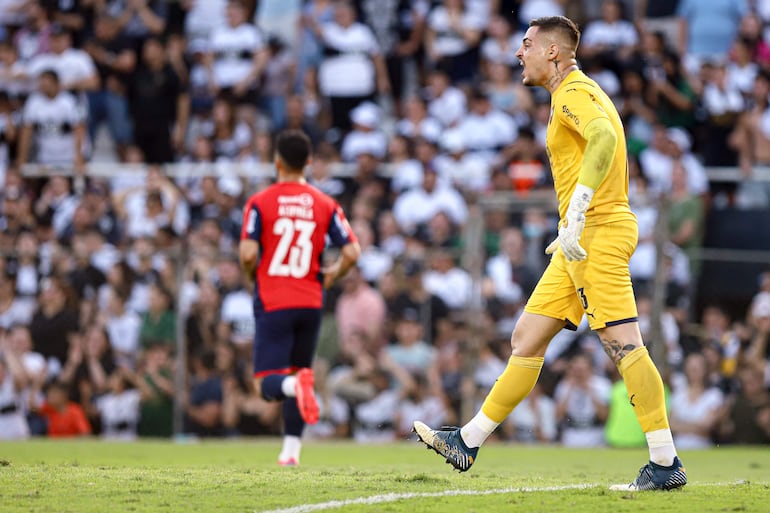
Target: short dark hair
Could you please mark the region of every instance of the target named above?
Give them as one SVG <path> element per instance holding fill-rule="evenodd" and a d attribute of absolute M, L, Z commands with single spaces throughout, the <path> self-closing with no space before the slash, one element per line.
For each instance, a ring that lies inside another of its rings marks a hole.
<path fill-rule="evenodd" d="M 58 84 L 60 83 L 60 78 L 58 72 L 53 69 L 48 68 L 42 71 L 39 76 L 41 78 L 45 77 L 49 78 L 53 81 Z"/>
<path fill-rule="evenodd" d="M 573 21 L 566 17 L 562 16 L 547 16 L 531 20 L 529 26 L 532 27 L 538 27 L 547 32 L 557 32 L 565 38 L 569 42 L 572 47 L 576 49 L 579 43 L 580 37 L 580 31 L 577 25 Z"/>
<path fill-rule="evenodd" d="M 309 138 L 304 132 L 297 130 L 286 130 L 278 134 L 275 144 L 275 150 L 277 155 L 284 164 L 292 171 L 302 171 L 307 163 L 311 153 L 311 143 Z"/>

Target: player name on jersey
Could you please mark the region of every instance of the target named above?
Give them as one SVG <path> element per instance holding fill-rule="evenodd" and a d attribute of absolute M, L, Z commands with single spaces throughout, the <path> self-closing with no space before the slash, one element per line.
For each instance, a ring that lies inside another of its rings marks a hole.
<path fill-rule="evenodd" d="M 278 196 L 277 201 L 279 206 L 278 213 L 279 217 L 291 217 L 311 220 L 314 219 L 313 206 L 314 201 L 312 195 L 308 194 L 301 194 L 292 196 Z"/>

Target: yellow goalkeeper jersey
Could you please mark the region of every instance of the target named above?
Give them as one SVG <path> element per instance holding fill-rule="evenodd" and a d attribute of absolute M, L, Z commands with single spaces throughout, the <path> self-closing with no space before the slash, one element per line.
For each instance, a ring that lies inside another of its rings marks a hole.
<path fill-rule="evenodd" d="M 625 136 L 621 120 L 611 100 L 596 82 L 579 70 L 570 73 L 553 93 L 551 99 L 551 112 L 546 135 L 546 147 L 550 162 L 558 201 L 560 218 L 564 218 L 582 166 L 586 141 L 583 135 L 587 126 L 597 118 L 609 119 L 616 132 L 618 142 L 612 165 L 607 175 L 596 191 L 586 214 L 586 226 L 608 223 L 635 218 L 628 203 L 628 168 Z"/>

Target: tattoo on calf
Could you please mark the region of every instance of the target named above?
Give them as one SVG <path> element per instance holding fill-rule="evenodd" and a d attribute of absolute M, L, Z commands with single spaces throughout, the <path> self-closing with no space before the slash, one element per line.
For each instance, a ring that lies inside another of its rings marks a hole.
<path fill-rule="evenodd" d="M 632 344 L 623 344 L 616 340 L 600 339 L 603 347 L 608 356 L 612 359 L 615 364 L 619 363 L 621 359 L 634 350 L 636 346 Z"/>

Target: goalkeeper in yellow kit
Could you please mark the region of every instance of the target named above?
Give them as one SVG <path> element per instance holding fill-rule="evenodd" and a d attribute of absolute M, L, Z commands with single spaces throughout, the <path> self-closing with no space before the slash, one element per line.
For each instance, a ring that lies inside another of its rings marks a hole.
<path fill-rule="evenodd" d="M 681 487 L 687 483 L 685 471 L 676 453 L 667 417 L 662 380 L 642 341 L 628 265 L 637 243 L 637 224 L 628 202 L 627 156 L 622 123 L 612 102 L 596 83 L 579 70 L 575 57 L 580 35 L 577 26 L 566 17 L 543 17 L 532 21 L 516 54 L 522 65 L 523 84 L 530 86 L 544 86 L 551 94 L 551 114 L 547 129 L 546 142 L 559 204 L 560 223 L 557 238 L 546 249 L 552 258 L 515 327 L 511 338 L 512 356 L 475 417 L 462 428 L 432 429 L 420 421 L 415 422 L 414 429 L 420 439 L 460 471 L 468 470 L 475 460 L 480 446 L 513 409 L 532 389 L 539 376 L 547 346 L 555 334 L 565 327 L 575 329 L 585 313 L 592 329 L 596 331 L 606 352 L 617 365 L 625 381 L 631 403 L 648 441 L 650 460 L 631 484 L 613 485 L 612 489 L 633 490 L 661 490 Z"/>

